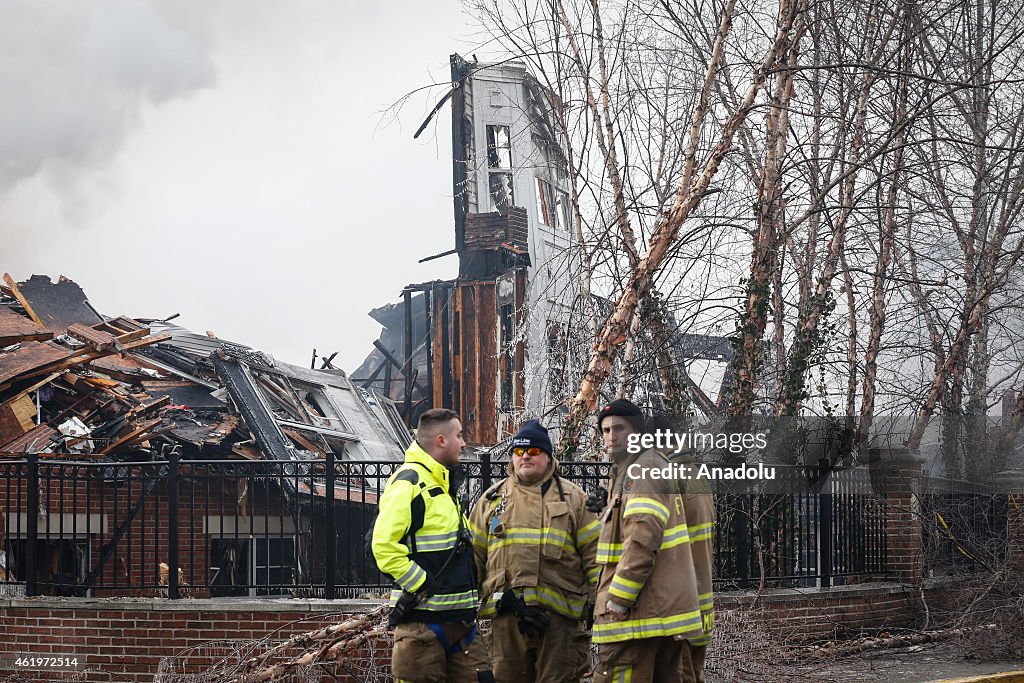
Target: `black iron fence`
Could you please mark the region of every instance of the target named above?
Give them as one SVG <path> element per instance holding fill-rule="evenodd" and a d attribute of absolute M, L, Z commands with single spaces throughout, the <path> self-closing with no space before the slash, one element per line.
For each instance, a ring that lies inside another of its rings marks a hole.
<path fill-rule="evenodd" d="M 715 499 L 719 516 L 715 541 L 715 575 L 722 588 L 828 586 L 845 583 L 847 577 L 882 578 L 887 572 L 886 514 L 885 500 L 873 491 L 869 475 L 865 470 L 822 468 L 810 466 L 776 466 L 776 481 L 770 493 L 726 494 Z"/>
<path fill-rule="evenodd" d="M 182 460 L 172 451 L 163 461 L 138 463 L 72 462 L 30 456 L 28 460 L 0 461 L 1 595 L 165 595 L 171 597 L 303 596 L 308 597 L 375 597 L 389 589 L 390 582 L 364 553 L 364 535 L 372 523 L 380 493 L 400 462 L 334 462 L 330 453 L 327 461 L 218 461 Z M 771 492 L 722 493 L 716 497 L 718 523 L 714 546 L 718 587 L 833 585 L 851 577 L 883 576 L 887 570 L 884 502 L 873 493 L 865 471 L 779 465 Z M 504 462 L 464 461 L 460 492 L 468 506 L 505 473 Z M 589 491 L 607 484 L 607 463 L 564 463 L 561 474 Z"/>
<path fill-rule="evenodd" d="M 946 575 L 959 572 L 996 569 L 1006 557 L 1009 518 L 1007 494 L 993 487 L 978 483 L 935 477 L 925 477 L 922 483 L 921 508 L 922 530 L 925 570 L 928 575 Z"/>

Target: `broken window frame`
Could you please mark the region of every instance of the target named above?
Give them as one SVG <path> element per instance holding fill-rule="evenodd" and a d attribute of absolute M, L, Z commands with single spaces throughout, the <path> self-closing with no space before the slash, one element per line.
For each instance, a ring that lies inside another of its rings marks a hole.
<path fill-rule="evenodd" d="M 68 532 L 62 536 L 54 537 L 41 533 L 37 539 L 36 562 L 37 573 L 43 568 L 53 565 L 52 553 L 64 545 L 69 546 L 74 550 L 77 561 L 76 574 L 73 578 L 72 588 L 84 585 L 87 576 L 92 567 L 92 553 L 93 535 L 80 531 L 76 533 Z M 6 551 L 6 565 L 8 576 L 14 575 L 14 581 L 8 580 L 8 584 L 22 584 L 26 582 L 24 562 L 27 552 L 27 530 L 17 531 L 12 530 L 4 535 L 4 547 Z M 36 581 L 42 584 L 49 584 L 56 594 L 54 581 L 58 574 L 47 580 L 37 574 Z M 92 597 L 92 587 L 84 593 L 84 597 Z"/>
<path fill-rule="evenodd" d="M 486 124 L 486 133 L 488 169 L 497 170 L 512 171 L 513 165 L 511 135 L 511 126 L 506 124 Z M 503 132 L 503 139 L 498 138 L 499 132 Z"/>
<path fill-rule="evenodd" d="M 536 184 L 538 199 L 538 220 L 544 225 L 557 230 L 568 230 L 571 224 L 569 210 L 569 194 L 547 180 L 538 176 L 536 180 Z"/>
<path fill-rule="evenodd" d="M 360 442 L 360 438 L 355 433 L 338 406 L 330 397 L 326 386 L 291 377 L 272 368 L 255 368 L 243 363 L 244 368 L 252 383 L 264 407 L 274 418 L 279 425 L 302 431 L 308 431 L 350 442 Z M 298 401 L 306 415 L 308 422 L 302 422 L 283 417 L 279 413 L 281 400 L 272 393 L 259 379 L 259 375 L 269 375 L 284 381 L 286 387 L 290 387 L 293 398 L 301 390 L 315 395 L 317 405 L 322 410 L 328 405 L 333 415 L 321 417 L 310 414 L 300 397 Z M 340 423 L 340 428 L 326 427 L 321 424 L 316 424 L 314 420 L 326 420 Z"/>
<path fill-rule="evenodd" d="M 547 332 L 548 395 L 550 401 L 555 405 L 561 404 L 564 400 L 566 386 L 565 365 L 567 357 L 563 329 L 560 323 L 553 321 L 549 321 Z"/>
<path fill-rule="evenodd" d="M 511 136 L 511 126 L 507 124 L 486 124 L 485 129 L 485 135 L 487 146 L 487 157 L 489 210 L 504 213 L 511 207 L 515 205 L 514 172 Z M 503 136 L 499 137 L 499 132 L 503 132 Z"/>
<path fill-rule="evenodd" d="M 536 177 L 537 209 L 537 216 L 540 223 L 547 226 L 551 226 L 550 220 L 549 199 L 547 188 L 549 187 L 549 183 L 540 177 Z"/>
<path fill-rule="evenodd" d="M 510 207 L 515 206 L 514 179 L 512 172 L 493 172 L 488 175 L 489 185 L 489 192 L 490 210 L 493 212 L 505 213 Z"/>
<path fill-rule="evenodd" d="M 501 351 L 500 394 L 500 410 L 507 413 L 512 411 L 514 407 L 514 393 L 515 345 L 514 341 L 515 333 L 515 307 L 511 304 L 501 305 L 499 310 Z"/>

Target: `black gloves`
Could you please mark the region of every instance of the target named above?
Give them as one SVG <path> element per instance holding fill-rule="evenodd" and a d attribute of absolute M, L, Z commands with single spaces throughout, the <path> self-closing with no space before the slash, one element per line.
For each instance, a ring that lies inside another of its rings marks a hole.
<path fill-rule="evenodd" d="M 509 613 L 518 615 L 526 605 L 519 596 L 518 596 L 511 590 L 507 590 L 502 593 L 502 597 L 496 605 L 496 615 L 510 614 Z"/>
<path fill-rule="evenodd" d="M 543 634 L 550 622 L 550 618 L 541 609 L 525 605 L 523 610 L 517 617 L 517 622 L 518 628 L 521 634 L 527 637 L 531 637 Z"/>
<path fill-rule="evenodd" d="M 595 603 L 589 600 L 586 604 L 584 615 L 584 620 L 588 631 L 593 629 L 594 623 L 594 617 Z"/>
<path fill-rule="evenodd" d="M 550 624 L 550 618 L 541 609 L 527 605 L 522 599 L 511 590 L 505 590 L 497 605 L 496 610 L 497 615 L 512 614 L 516 616 L 518 629 L 523 636 L 530 637 L 542 634 Z"/>
<path fill-rule="evenodd" d="M 607 504 L 608 498 L 608 490 L 602 487 L 599 487 L 588 495 L 586 503 L 586 509 L 591 512 L 598 513 L 598 514 L 602 512 Z"/>
<path fill-rule="evenodd" d="M 388 621 L 389 628 L 393 629 L 404 620 L 407 615 L 414 609 L 419 600 L 419 596 L 412 592 L 404 591 L 398 599 L 395 605 L 390 611 Z"/>

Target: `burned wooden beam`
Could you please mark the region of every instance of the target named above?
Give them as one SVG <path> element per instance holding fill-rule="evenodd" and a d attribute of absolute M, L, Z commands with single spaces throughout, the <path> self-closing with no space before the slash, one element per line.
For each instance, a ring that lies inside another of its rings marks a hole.
<path fill-rule="evenodd" d="M 95 329 L 79 323 L 74 323 L 67 328 L 67 334 L 72 337 L 84 343 L 97 351 L 104 351 L 116 349 L 118 342 L 114 335 L 108 332 Z"/>
<path fill-rule="evenodd" d="M 19 314 L 4 306 L 0 306 L 0 348 L 12 345 L 20 342 L 45 341 L 53 338 L 53 333 L 24 315 Z"/>
<path fill-rule="evenodd" d="M 379 340 L 374 340 L 373 344 L 384 356 L 389 363 L 395 368 L 404 374 L 404 369 L 401 363 L 381 344 Z M 425 395 L 425 388 L 421 385 L 415 382 L 412 384 Z M 389 391 L 390 389 L 390 382 L 389 384 Z"/>

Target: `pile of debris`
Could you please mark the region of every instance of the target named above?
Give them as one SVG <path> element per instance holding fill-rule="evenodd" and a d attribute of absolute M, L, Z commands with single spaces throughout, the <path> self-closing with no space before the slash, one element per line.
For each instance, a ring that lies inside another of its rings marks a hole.
<path fill-rule="evenodd" d="M 230 459 L 319 460 L 330 452 L 339 460 L 399 460 L 411 437 L 391 400 L 354 385 L 345 373 L 326 362 L 317 370 L 277 362 L 270 356 L 243 345 L 220 339 L 210 333 L 201 336 L 162 320 L 104 316 L 91 305 L 81 287 L 63 276 L 53 283 L 49 277 L 36 275 L 21 283 L 5 274 L 0 290 L 0 455 L 100 459 L 127 463 L 162 459 L 161 453 L 176 447 L 183 458 Z"/>

